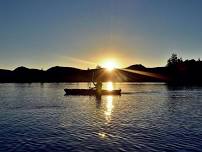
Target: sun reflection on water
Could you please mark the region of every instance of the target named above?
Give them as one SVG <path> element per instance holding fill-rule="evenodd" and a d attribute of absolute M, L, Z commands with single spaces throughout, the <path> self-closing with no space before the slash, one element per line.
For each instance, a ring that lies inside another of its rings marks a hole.
<path fill-rule="evenodd" d="M 110 125 L 111 119 L 112 114 L 114 106 L 113 105 L 113 96 L 106 96 L 105 110 L 104 113 L 106 121 L 105 124 L 106 126 Z M 102 129 L 102 131 L 98 133 L 98 136 L 102 139 L 103 139 L 107 138 L 109 134 Z"/>
<path fill-rule="evenodd" d="M 112 91 L 113 89 L 113 83 L 111 82 L 107 82 L 106 87 L 108 91 Z"/>
<path fill-rule="evenodd" d="M 106 119 L 105 124 L 106 126 L 110 125 L 110 123 L 112 119 L 112 114 L 114 106 L 113 103 L 113 96 L 110 95 L 108 96 L 103 97 L 106 99 L 105 101 L 104 111 L 105 121 Z M 109 134 L 104 130 L 103 129 L 99 132 L 98 133 L 99 138 L 103 139 L 107 138 Z M 109 91 L 111 91 L 115 88 L 114 87 L 112 82 L 109 82 L 105 83 L 105 89 Z"/>
<path fill-rule="evenodd" d="M 102 132 L 97 134 L 102 138 L 106 138 L 106 136 L 107 136 L 105 132 Z"/>
<path fill-rule="evenodd" d="M 113 96 L 107 96 L 106 105 L 106 109 L 104 113 L 105 113 L 105 118 L 108 124 L 109 122 L 110 124 L 111 118 L 111 116 L 113 108 Z"/>

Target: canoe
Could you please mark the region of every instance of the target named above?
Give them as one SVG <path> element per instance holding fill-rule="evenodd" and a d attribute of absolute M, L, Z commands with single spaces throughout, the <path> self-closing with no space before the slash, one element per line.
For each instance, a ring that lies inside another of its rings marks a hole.
<path fill-rule="evenodd" d="M 117 90 L 101 90 L 101 92 L 99 93 L 94 89 L 64 89 L 64 90 L 67 96 L 68 95 L 87 95 L 91 96 L 102 95 L 121 95 L 121 89 Z"/>

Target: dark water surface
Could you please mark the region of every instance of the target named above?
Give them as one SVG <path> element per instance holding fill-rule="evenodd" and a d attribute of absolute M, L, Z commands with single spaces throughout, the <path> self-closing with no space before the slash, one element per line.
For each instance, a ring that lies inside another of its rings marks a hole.
<path fill-rule="evenodd" d="M 84 88 L 89 86 L 84 83 L 75 84 L 60 83 L 30 84 L 18 84 L 0 84 L 0 151 L 30 151 L 123 151 L 202 151 L 202 87 L 169 87 L 165 84 L 143 83 L 119 83 L 112 85 L 109 83 L 104 85 L 108 88 L 122 88 L 123 92 L 122 96 L 103 96 L 100 100 L 94 97 L 84 96 L 64 96 L 63 88 Z"/>

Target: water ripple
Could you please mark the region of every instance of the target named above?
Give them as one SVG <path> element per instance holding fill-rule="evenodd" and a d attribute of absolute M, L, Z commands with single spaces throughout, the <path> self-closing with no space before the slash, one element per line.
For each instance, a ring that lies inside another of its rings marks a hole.
<path fill-rule="evenodd" d="M 172 88 L 165 85 L 167 84 L 134 84 L 130 83 L 116 84 L 125 91 L 122 96 L 116 96 L 112 97 L 104 96 L 99 100 L 94 97 L 80 96 L 64 96 L 63 90 L 66 86 L 73 87 L 84 87 L 88 85 L 84 83 L 80 84 L 68 84 L 63 83 L 59 84 L 44 84 L 43 86 L 39 84 L 1 84 L 0 87 L 0 145 L 0 151 L 86 151 L 155 151 L 201 151 L 202 147 L 202 88 L 198 87 L 190 88 Z"/>

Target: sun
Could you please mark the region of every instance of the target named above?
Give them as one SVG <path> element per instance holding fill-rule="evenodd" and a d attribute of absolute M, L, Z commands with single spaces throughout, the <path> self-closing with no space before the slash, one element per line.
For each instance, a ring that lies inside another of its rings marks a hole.
<path fill-rule="evenodd" d="M 113 60 L 108 60 L 103 63 L 103 67 L 107 69 L 108 71 L 112 71 L 113 70 L 117 67 L 117 63 Z"/>

